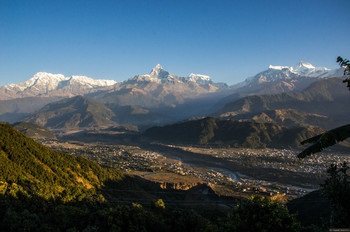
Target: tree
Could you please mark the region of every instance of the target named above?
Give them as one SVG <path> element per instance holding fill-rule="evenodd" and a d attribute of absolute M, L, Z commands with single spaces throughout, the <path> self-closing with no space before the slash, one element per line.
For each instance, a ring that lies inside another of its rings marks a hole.
<path fill-rule="evenodd" d="M 228 231 L 296 231 L 300 231 L 300 225 L 296 218 L 294 214 L 290 214 L 286 206 L 281 204 L 277 201 L 273 201 L 266 197 L 257 196 L 253 196 L 248 200 L 242 200 L 239 205 L 235 208 L 233 210 L 228 216 L 225 223 L 225 229 Z"/>
<path fill-rule="evenodd" d="M 350 76 L 350 61 L 346 59 L 341 58 L 343 57 L 338 56 L 337 60 L 337 64 L 338 62 L 340 66 L 344 68 L 344 76 Z M 343 83 L 347 83 L 347 87 L 349 88 L 350 91 L 350 78 L 348 77 L 343 80 Z"/>
<path fill-rule="evenodd" d="M 331 218 L 330 222 L 331 226 L 341 228 L 341 227 L 345 228 L 349 228 L 350 224 L 349 220 L 350 216 L 350 178 L 349 173 L 350 169 L 348 165 L 344 161 L 344 163 L 337 166 L 333 164 L 328 168 L 327 173 L 328 173 L 328 177 L 322 185 L 321 183 L 321 189 L 325 196 L 330 200 L 331 206 Z"/>
<path fill-rule="evenodd" d="M 323 150 L 328 147 L 333 145 L 350 137 L 350 124 L 348 124 L 343 126 L 332 129 L 321 134 L 308 139 L 301 142 L 302 145 L 309 143 L 313 144 L 302 151 L 302 152 L 298 154 L 297 158 L 304 158 L 312 154 L 317 153 Z M 348 87 L 350 91 L 350 61 L 339 56 L 337 59 L 337 63 L 343 68 L 344 68 L 344 74 L 345 78 L 342 82 L 347 83 L 347 87 Z"/>
<path fill-rule="evenodd" d="M 161 209 L 165 209 L 165 204 L 163 200 L 162 199 L 158 199 L 154 204 L 155 207 Z"/>
<path fill-rule="evenodd" d="M 305 149 L 299 154 L 298 153 L 298 158 L 303 158 L 310 155 L 315 153 L 320 152 L 326 148 L 344 140 L 350 137 L 350 124 L 348 124 L 343 126 L 332 129 L 314 137 L 308 139 L 301 142 L 302 145 L 309 143 L 313 143 L 312 145 Z"/>

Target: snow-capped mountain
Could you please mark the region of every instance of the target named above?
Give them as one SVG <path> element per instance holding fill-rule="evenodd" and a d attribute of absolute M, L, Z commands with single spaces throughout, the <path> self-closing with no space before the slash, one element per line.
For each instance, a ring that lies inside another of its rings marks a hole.
<path fill-rule="evenodd" d="M 38 90 L 44 90 L 49 91 L 53 90 L 57 88 L 61 82 L 65 81 L 68 79 L 61 74 L 54 74 L 42 72 L 37 72 L 33 77 L 26 81 L 18 84 L 11 84 L 3 86 L 2 88 L 6 89 L 9 91 L 25 91 L 29 89 L 34 88 Z"/>
<path fill-rule="evenodd" d="M 302 61 L 297 64 L 293 66 L 280 66 L 270 65 L 268 69 L 263 71 L 252 77 L 248 78 L 242 82 L 239 83 L 233 86 L 234 89 L 240 88 L 242 87 L 253 86 L 266 83 L 279 82 L 283 81 L 288 82 L 292 82 L 307 78 L 318 78 L 316 79 L 322 78 L 335 77 L 342 76 L 342 69 L 331 69 L 324 67 L 316 67 L 309 63 L 304 61 Z"/>
<path fill-rule="evenodd" d="M 188 81 L 195 82 L 201 84 L 208 84 L 212 83 L 211 79 L 210 77 L 206 75 L 198 74 L 191 73 L 187 79 Z"/>
<path fill-rule="evenodd" d="M 314 77 L 328 77 L 330 73 L 331 69 L 324 67 L 316 67 L 311 64 L 307 62 L 301 61 L 296 65 L 289 68 L 291 71 L 292 72 L 301 76 Z"/>
<path fill-rule="evenodd" d="M 116 82 L 112 80 L 97 80 L 84 76 L 76 76 L 66 77 L 61 74 L 54 74 L 43 72 L 37 72 L 33 77 L 26 81 L 18 84 L 11 84 L 0 87 L 0 99 L 3 100 L 26 97 L 39 96 L 72 96 L 81 94 L 85 94 L 96 90 L 116 84 Z"/>
<path fill-rule="evenodd" d="M 164 70 L 160 64 L 158 64 L 153 68 L 149 74 L 147 74 L 137 75 L 125 81 L 124 83 L 133 82 L 153 82 L 160 83 L 165 81 L 168 77 L 171 78 L 170 74 L 166 71 Z"/>
<path fill-rule="evenodd" d="M 75 75 L 67 77 L 61 74 L 55 74 L 43 72 L 39 72 L 27 81 L 17 84 L 11 84 L 0 87 L 0 100 L 6 100 L 29 97 L 70 97 L 78 95 L 84 95 L 96 92 L 102 93 L 106 91 L 108 93 L 114 92 L 119 95 L 118 91 L 122 89 L 126 90 L 130 90 L 147 93 L 152 92 L 153 96 L 156 91 L 159 98 L 163 93 L 167 96 L 172 93 L 180 93 L 186 96 L 197 96 L 203 93 L 215 92 L 223 88 L 227 88 L 227 85 L 223 83 L 213 83 L 210 77 L 206 75 L 192 73 L 187 77 L 181 77 L 171 74 L 167 71 L 158 63 L 148 74 L 137 75 L 122 82 L 118 83 L 112 80 L 98 80 L 88 77 Z"/>
<path fill-rule="evenodd" d="M 137 75 L 115 85 L 113 89 L 107 93 L 102 93 L 95 96 L 105 102 L 112 104 L 117 103 L 121 105 L 140 105 L 154 108 L 160 106 L 158 105 L 174 106 L 187 100 L 197 98 L 203 95 L 217 92 L 228 87 L 227 84 L 219 83 L 214 83 L 208 75 L 196 74 L 191 73 L 188 77 L 182 77 L 177 75 L 171 74 L 167 71 L 158 63 L 150 72 L 149 74 L 143 74 Z"/>
<path fill-rule="evenodd" d="M 202 85 L 214 84 L 209 76 L 200 74 L 195 74 L 191 73 L 188 77 L 180 77 L 176 75 L 172 74 L 165 70 L 163 68 L 160 64 L 157 64 L 151 71 L 149 74 L 145 74 L 137 75 L 125 81 L 125 83 L 144 82 L 166 83 L 169 82 L 173 83 L 175 82 L 180 83 L 193 82 Z"/>

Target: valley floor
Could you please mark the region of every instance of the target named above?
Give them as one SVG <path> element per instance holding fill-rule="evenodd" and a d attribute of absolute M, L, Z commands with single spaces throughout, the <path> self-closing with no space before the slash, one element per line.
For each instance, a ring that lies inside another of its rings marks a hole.
<path fill-rule="evenodd" d="M 140 142 L 136 144 L 129 144 L 125 145 L 97 142 L 67 141 L 63 142 L 53 141 L 46 141 L 45 144 L 55 149 L 71 154 L 87 157 L 103 165 L 123 170 L 132 175 L 136 175 L 159 184 L 163 188 L 170 188 L 182 190 L 186 190 L 198 184 L 206 183 L 220 196 L 246 197 L 253 194 L 272 195 L 282 195 L 287 200 L 293 199 L 319 188 L 326 175 L 326 169 L 333 163 L 350 162 L 350 155 L 337 152 L 326 151 L 306 159 L 295 158 L 299 151 L 290 149 L 256 149 L 234 148 L 220 148 L 177 146 L 165 144 Z"/>

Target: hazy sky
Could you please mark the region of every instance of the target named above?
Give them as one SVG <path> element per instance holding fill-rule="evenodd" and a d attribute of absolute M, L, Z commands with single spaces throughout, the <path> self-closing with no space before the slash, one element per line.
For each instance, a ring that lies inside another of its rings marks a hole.
<path fill-rule="evenodd" d="M 157 1 L 103 0 L 0 0 L 0 85 L 25 81 L 40 71 L 69 75 L 85 75 L 95 78 L 112 79 L 120 82 L 137 74 L 148 73 L 159 62 L 169 73 L 186 76 L 192 72 L 210 75 L 214 81 L 233 84 L 264 70 L 270 65 L 294 65 L 301 60 L 308 61 L 316 66 L 337 67 L 335 60 L 338 55 L 350 59 L 350 31 L 348 26 L 350 21 L 350 0 L 344 0 L 212 0 L 161 0 Z"/>

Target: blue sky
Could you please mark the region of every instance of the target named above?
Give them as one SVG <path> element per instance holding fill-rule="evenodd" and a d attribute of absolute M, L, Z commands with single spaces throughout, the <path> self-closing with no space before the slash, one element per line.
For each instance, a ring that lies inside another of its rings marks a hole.
<path fill-rule="evenodd" d="M 25 81 L 40 71 L 69 75 L 84 75 L 92 77 L 122 81 L 135 75 L 147 73 L 158 63 L 171 73 L 187 77 L 191 72 L 210 75 L 214 81 L 233 84 L 264 70 L 271 64 L 291 66 L 303 60 L 318 66 L 337 68 L 336 58 L 339 54 L 345 58 L 350 58 L 350 31 L 348 27 L 350 20 L 350 0 L 249 0 L 202 0 L 198 1 L 166 0 L 141 0 L 137 1 L 107 0 L 0 0 L 0 85 Z"/>

